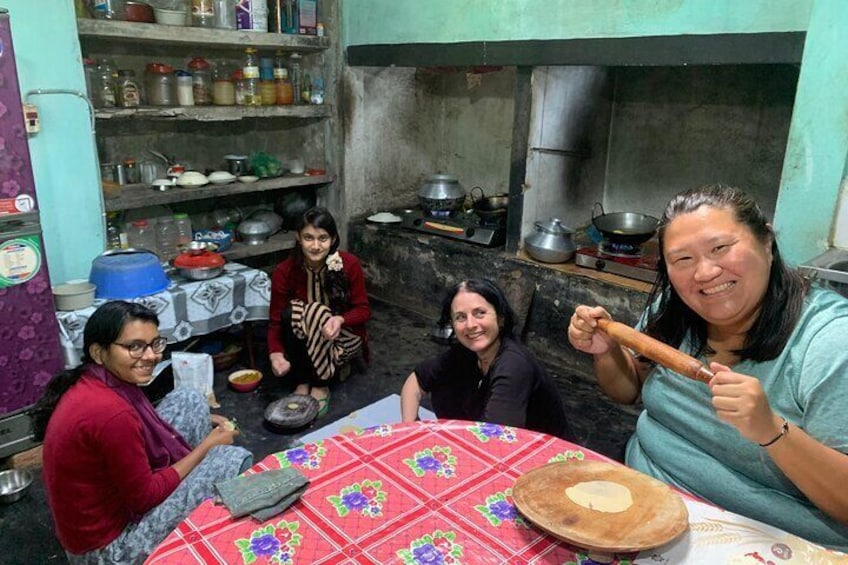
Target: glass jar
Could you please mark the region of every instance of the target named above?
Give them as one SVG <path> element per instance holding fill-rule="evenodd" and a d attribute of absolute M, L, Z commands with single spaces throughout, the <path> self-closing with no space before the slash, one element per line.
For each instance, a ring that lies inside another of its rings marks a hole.
<path fill-rule="evenodd" d="M 221 29 L 236 30 L 236 5 L 234 0 L 215 0 L 215 27 Z"/>
<path fill-rule="evenodd" d="M 157 245 L 156 234 L 150 222 L 146 219 L 139 219 L 131 223 L 127 229 L 128 244 L 130 248 L 137 249 L 143 249 L 151 252 L 156 253 L 157 249 Z"/>
<path fill-rule="evenodd" d="M 127 184 L 137 184 L 141 182 L 140 168 L 138 166 L 135 159 L 131 158 L 125 158 L 123 162 L 125 179 Z"/>
<path fill-rule="evenodd" d="M 100 103 L 98 107 L 109 108 L 116 106 L 116 83 L 117 73 L 114 65 L 111 60 L 103 58 L 98 60 L 96 71 L 97 80 L 96 85 L 98 89 L 95 99 Z"/>
<path fill-rule="evenodd" d="M 96 108 L 101 106 L 97 98 L 99 92 L 99 79 L 97 75 L 97 66 L 95 60 L 91 58 L 86 58 L 83 60 L 84 66 L 84 72 L 87 97 Z"/>
<path fill-rule="evenodd" d="M 289 105 L 293 104 L 293 90 L 292 85 L 288 78 L 288 69 L 284 67 L 274 69 L 275 83 L 275 94 L 276 98 L 275 103 L 278 105 Z"/>
<path fill-rule="evenodd" d="M 215 4 L 214 0 L 191 0 L 191 23 L 193 27 L 211 28 L 215 27 Z"/>
<path fill-rule="evenodd" d="M 192 106 L 195 104 L 193 92 L 193 78 L 190 73 L 183 71 L 176 71 L 175 75 L 176 79 L 177 99 L 179 106 Z"/>
<path fill-rule="evenodd" d="M 212 93 L 213 85 L 211 67 L 207 60 L 201 57 L 197 57 L 189 60 L 188 67 L 192 74 L 193 80 L 193 92 L 194 104 L 199 105 L 208 105 L 213 103 L 213 98 Z"/>
<path fill-rule="evenodd" d="M 226 72 L 222 70 L 215 73 L 212 92 L 212 100 L 215 105 L 233 105 L 236 103 L 235 96 L 235 87 L 233 82 Z"/>
<path fill-rule="evenodd" d="M 117 94 L 117 105 L 125 108 L 140 106 L 140 89 L 133 70 L 124 69 L 118 71 Z"/>
<path fill-rule="evenodd" d="M 177 101 L 176 92 L 176 87 L 173 67 L 162 63 L 150 63 L 146 66 L 145 73 L 145 89 L 147 96 L 148 104 L 155 106 L 175 106 Z"/>

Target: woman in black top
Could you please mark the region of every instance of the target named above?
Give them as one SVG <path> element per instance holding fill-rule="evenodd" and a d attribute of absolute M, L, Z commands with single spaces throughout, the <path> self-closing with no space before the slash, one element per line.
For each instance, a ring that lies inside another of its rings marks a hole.
<path fill-rule="evenodd" d="M 569 439 L 571 435 L 559 393 L 553 381 L 548 377 L 544 368 L 523 345 L 513 338 L 514 314 L 503 293 L 493 282 L 483 279 L 469 279 L 458 284 L 449 292 L 442 306 L 442 323 L 451 322 L 457 342 L 446 352 L 420 363 L 409 376 L 402 389 L 401 406 L 403 422 L 417 420 L 419 405 L 424 393 L 430 393 L 433 408 L 438 418 L 480 421 L 525 428 Z"/>

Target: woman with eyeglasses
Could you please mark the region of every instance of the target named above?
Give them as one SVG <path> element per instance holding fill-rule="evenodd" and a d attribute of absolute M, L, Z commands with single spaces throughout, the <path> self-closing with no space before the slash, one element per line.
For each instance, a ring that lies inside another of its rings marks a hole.
<path fill-rule="evenodd" d="M 83 364 L 53 377 L 32 412 L 34 437 L 43 441 L 43 471 L 46 492 L 60 542 L 70 563 L 140 563 L 201 501 L 213 495 L 213 484 L 236 476 L 252 464 L 252 455 L 245 449 L 231 445 L 238 431 L 224 416 L 210 415 L 207 401 L 197 390 L 175 389 L 155 409 L 139 387 L 149 383 L 166 347 L 166 339 L 159 335 L 157 315 L 143 305 L 115 300 L 101 305 L 88 320 L 84 332 Z"/>
<path fill-rule="evenodd" d="M 368 361 L 367 333 L 365 324 L 370 317 L 370 308 L 361 264 L 354 255 L 338 250 L 339 238 L 336 222 L 328 210 L 320 206 L 308 210 L 300 217 L 296 226 L 297 244 L 290 257 L 277 266 L 272 276 L 271 296 L 267 339 L 272 370 L 277 377 L 287 376 L 296 387 L 294 393 L 313 396 L 319 403 L 318 418 L 328 412 L 330 393 L 328 384 L 331 379 L 349 368 L 348 362 L 360 354 Z"/>

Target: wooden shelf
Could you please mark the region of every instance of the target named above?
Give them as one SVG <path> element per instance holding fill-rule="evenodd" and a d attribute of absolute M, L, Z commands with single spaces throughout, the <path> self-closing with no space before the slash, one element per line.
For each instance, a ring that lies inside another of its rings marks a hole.
<path fill-rule="evenodd" d="M 322 119 L 330 116 L 333 108 L 329 105 L 238 106 L 210 106 L 184 106 L 166 107 L 146 106 L 134 108 L 101 108 L 95 110 L 95 116 L 98 120 L 139 119 L 159 119 L 210 122 L 233 121 L 249 118 L 269 118 Z"/>
<path fill-rule="evenodd" d="M 231 247 L 225 251 L 221 253 L 227 260 L 232 261 L 248 257 L 257 256 L 274 252 L 291 249 L 295 247 L 296 241 L 294 232 L 281 232 L 268 238 L 264 243 L 255 245 L 249 245 L 239 242 L 233 243 Z"/>
<path fill-rule="evenodd" d="M 329 47 L 329 38 L 304 35 L 237 31 L 180 26 L 170 26 L 157 24 L 80 18 L 77 21 L 78 34 L 82 40 L 105 40 L 136 45 L 160 46 L 164 44 L 182 46 L 192 49 L 203 47 L 242 49 L 252 47 L 306 53 L 324 50 Z"/>
<path fill-rule="evenodd" d="M 247 183 L 235 182 L 221 185 L 210 184 L 200 187 L 187 188 L 175 187 L 167 191 L 157 191 L 146 185 L 140 184 L 123 185 L 120 197 L 104 200 L 106 212 L 140 208 L 153 205 L 159 205 L 251 193 L 304 186 L 327 184 L 334 180 L 332 175 L 307 176 L 303 175 L 285 175 L 280 177 L 259 180 L 253 183 Z"/>

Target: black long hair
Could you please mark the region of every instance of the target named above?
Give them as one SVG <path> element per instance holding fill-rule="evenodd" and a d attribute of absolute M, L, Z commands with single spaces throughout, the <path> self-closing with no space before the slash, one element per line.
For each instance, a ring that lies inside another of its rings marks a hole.
<path fill-rule="evenodd" d="M 304 212 L 298 220 L 295 228 L 298 234 L 308 226 L 327 231 L 333 242 L 328 252 L 328 256 L 336 252 L 339 246 L 339 232 L 333 216 L 326 208 L 315 206 Z M 344 270 L 334 271 L 327 269 L 324 276 L 325 287 L 329 298 L 329 306 L 335 315 L 347 311 L 350 300 L 350 285 Z M 293 250 L 293 259 L 297 265 L 302 265 L 304 261 L 302 247 L 298 244 Z"/>
<path fill-rule="evenodd" d="M 494 307 L 499 323 L 499 334 L 501 338 L 510 338 L 514 337 L 515 316 L 514 312 L 502 290 L 493 281 L 482 278 L 473 278 L 459 282 L 448 291 L 442 303 L 440 325 L 452 324 L 452 301 L 461 290 L 475 293 L 481 296 Z"/>
<path fill-rule="evenodd" d="M 663 255 L 665 230 L 678 215 L 690 213 L 704 206 L 732 211 L 737 222 L 746 226 L 761 244 L 771 243 L 772 261 L 767 288 L 763 298 L 759 316 L 748 332 L 742 349 L 733 352 L 743 360 L 764 361 L 776 358 L 783 350 L 800 316 L 809 283 L 799 272 L 787 266 L 781 257 L 773 230 L 755 200 L 738 188 L 722 184 L 709 184 L 680 193 L 669 202 L 658 225 L 659 253 L 658 276 L 650 294 L 648 303 L 650 309 L 645 328 L 647 334 L 678 348 L 688 333 L 696 355 L 712 352 L 707 345 L 707 323 L 685 304 L 671 285 Z"/>
<path fill-rule="evenodd" d="M 120 335 L 127 323 L 136 320 L 153 323 L 158 327 L 159 321 L 155 313 L 148 308 L 140 304 L 121 301 L 110 301 L 100 306 L 87 321 L 84 331 L 84 340 L 82 362 L 79 366 L 62 372 L 53 377 L 31 412 L 32 424 L 32 431 L 36 441 L 42 441 L 50 418 L 61 398 L 81 377 L 86 364 L 94 362 L 90 353 L 91 347 L 96 344 L 104 348 L 113 343 Z"/>

